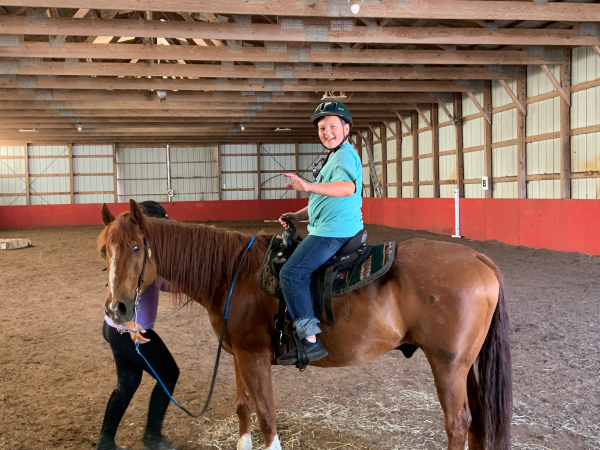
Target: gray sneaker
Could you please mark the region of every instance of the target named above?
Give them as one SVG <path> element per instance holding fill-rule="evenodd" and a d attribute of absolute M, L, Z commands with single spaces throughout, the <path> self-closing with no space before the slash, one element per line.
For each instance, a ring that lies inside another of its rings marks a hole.
<path fill-rule="evenodd" d="M 323 358 L 329 354 L 319 339 L 317 339 L 315 343 L 311 343 L 306 339 L 302 339 L 302 344 L 307 355 L 309 363 L 315 361 L 319 360 Z M 277 360 L 278 364 L 283 365 L 293 365 L 297 364 L 298 358 L 298 354 L 297 349 L 295 349 L 281 356 Z"/>

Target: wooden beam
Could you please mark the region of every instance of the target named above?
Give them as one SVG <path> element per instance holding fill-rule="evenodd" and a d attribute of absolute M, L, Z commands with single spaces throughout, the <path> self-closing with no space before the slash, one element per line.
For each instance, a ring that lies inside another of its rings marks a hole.
<path fill-rule="evenodd" d="M 388 125 L 386 121 L 382 121 L 383 124 L 397 140 L 399 140 L 401 139 L 399 135 Z"/>
<path fill-rule="evenodd" d="M 7 34 L 42 35 L 99 36 L 134 36 L 142 38 L 157 38 L 174 37 L 193 40 L 199 46 L 207 46 L 206 40 L 210 40 L 217 46 L 225 45 L 218 39 L 265 41 L 306 42 L 306 29 L 282 29 L 280 24 L 253 23 L 249 29 L 237 28 L 235 23 L 211 22 L 196 21 L 187 11 L 178 13 L 187 22 L 169 21 L 152 21 L 146 17 L 146 21 L 131 19 L 110 20 L 98 18 L 82 19 L 90 9 L 79 9 L 72 18 L 51 17 L 40 23 L 30 23 L 25 16 L 8 15 L 0 18 L 0 28 Z M 370 32 L 367 27 L 356 23 L 352 31 L 341 31 L 329 30 L 328 41 L 334 43 L 394 44 L 487 45 L 539 45 L 558 46 L 569 45 L 574 46 L 593 45 L 598 42 L 596 36 L 580 36 L 577 29 L 546 29 L 502 28 L 492 34 L 481 28 L 419 27 L 381 27 L 377 33 Z"/>
<path fill-rule="evenodd" d="M 570 177 L 571 169 L 571 147 L 570 124 L 570 97 L 562 94 L 570 91 L 571 85 L 571 48 L 563 50 L 564 54 L 563 57 L 564 63 L 561 67 L 560 73 L 561 85 L 558 87 L 562 97 L 560 104 L 560 190 L 562 199 L 571 199 L 571 181 Z M 544 70 L 548 74 L 552 73 L 548 71 Z"/>
<path fill-rule="evenodd" d="M 109 59 L 168 60 L 214 61 L 279 62 L 290 63 L 290 56 L 288 52 L 268 52 L 266 47 L 242 47 L 241 51 L 229 51 L 227 47 L 206 47 L 183 45 L 179 46 L 159 45 L 146 46 L 142 44 L 105 44 L 65 43 L 63 48 L 51 47 L 48 42 L 21 42 L 19 47 L 0 47 L 0 57 L 79 58 Z M 310 60 L 314 63 L 394 64 L 433 64 L 438 65 L 449 64 L 488 65 L 497 64 L 499 60 L 506 65 L 540 65 L 548 62 L 544 56 L 528 56 L 527 51 L 483 50 L 460 50 L 452 54 L 441 50 L 355 49 L 349 53 L 340 48 L 332 48 L 329 53 L 310 52 Z"/>
<path fill-rule="evenodd" d="M 439 179 L 439 116 L 438 105 L 432 105 L 431 114 L 432 143 L 432 159 L 433 181 L 433 198 L 440 198 Z"/>
<path fill-rule="evenodd" d="M 431 124 L 430 122 L 424 114 L 422 110 L 419 108 L 417 104 L 413 104 L 414 107 L 418 114 L 425 123 L 426 125 L 426 127 L 431 128 Z M 432 109 L 433 107 L 435 105 L 432 105 Z M 415 126 L 415 124 L 412 125 Z"/>
<path fill-rule="evenodd" d="M 361 18 L 366 17 L 412 19 L 502 20 L 571 21 L 575 22 L 600 21 L 600 5 L 588 3 L 574 3 L 553 2 L 543 6 L 536 6 L 532 2 L 492 1 L 479 0 L 466 2 L 459 0 L 423 0 L 406 5 L 399 5 L 393 0 L 384 0 L 379 4 L 370 4 L 368 8 L 362 8 L 355 16 Z M 230 0 L 226 2 L 215 2 L 211 0 L 197 0 L 193 2 L 146 0 L 142 1 L 132 0 L 117 1 L 111 0 L 94 1 L 90 0 L 11 0 L 10 6 L 77 8 L 86 7 L 100 9 L 127 10 L 179 11 L 227 14 L 240 14 L 323 17 L 329 16 L 325 2 L 318 3 L 302 2 L 290 2 L 286 0 L 265 0 L 257 4 L 243 0 Z M 352 17 L 348 4 L 345 14 Z"/>
<path fill-rule="evenodd" d="M 412 129 L 407 123 L 400 113 L 396 111 L 395 112 L 396 116 L 397 116 L 401 123 L 402 123 L 409 133 L 412 133 Z M 414 127 L 417 128 L 419 127 Z"/>
<path fill-rule="evenodd" d="M 374 159 L 373 137 L 373 133 L 369 129 L 366 133 L 367 135 L 367 139 L 370 146 L 371 151 L 371 155 Z M 369 178 L 370 180 L 370 187 L 369 189 L 371 198 L 375 197 L 375 192 L 374 183 L 370 176 Z M 368 148 L 366 148 L 367 152 L 367 157 L 368 155 Z M 369 169 L 369 175 L 370 173 L 370 167 Z"/>
<path fill-rule="evenodd" d="M 29 176 L 30 178 L 29 169 L 28 142 L 23 145 L 24 150 L 24 154 L 25 162 L 24 160 L 25 180 L 25 204 L 28 205 L 30 204 L 30 183 Z"/>
<path fill-rule="evenodd" d="M 396 128 L 399 132 L 395 134 L 396 138 L 396 174 L 395 178 L 396 188 L 396 198 L 401 198 L 402 196 L 401 188 L 402 176 L 402 165 L 401 161 L 402 149 L 402 141 L 401 124 L 399 120 L 394 123 L 396 123 Z"/>
<path fill-rule="evenodd" d="M 550 81 L 553 85 L 558 91 L 561 96 L 568 106 L 570 106 L 570 96 L 561 85 L 554 75 L 550 70 L 546 64 L 540 66 L 544 72 L 548 77 Z M 570 87 L 568 91 L 570 93 Z"/>
<path fill-rule="evenodd" d="M 73 159 L 73 150 L 72 143 L 68 144 L 69 167 L 69 173 L 70 195 L 70 203 L 74 205 L 74 180 Z"/>
<path fill-rule="evenodd" d="M 593 48 L 595 52 L 596 52 L 599 57 L 600 57 L 600 45 L 593 45 Z"/>
<path fill-rule="evenodd" d="M 477 108 L 486 120 L 489 125 L 491 125 L 491 108 L 489 112 L 483 107 L 482 106 L 473 94 L 472 92 L 467 92 L 467 94 Z"/>
<path fill-rule="evenodd" d="M 419 184 L 419 175 L 418 142 L 418 115 L 416 111 L 411 112 L 412 138 L 413 177 L 412 183 L 413 189 L 413 198 L 419 198 L 419 192 L 418 188 Z"/>
<path fill-rule="evenodd" d="M 221 147 L 222 143 L 220 141 L 217 145 L 216 157 L 217 157 L 218 179 L 218 200 L 223 200 L 223 185 L 222 170 Z"/>
<path fill-rule="evenodd" d="M 528 115 L 527 114 L 526 108 L 524 103 L 520 100 L 519 99 L 508 85 L 505 80 L 499 80 L 500 83 L 510 97 L 524 116 Z"/>
<path fill-rule="evenodd" d="M 379 134 L 381 143 L 382 165 L 382 181 L 381 185 L 382 191 L 382 197 L 387 198 L 388 196 L 388 190 L 387 167 L 387 143 L 385 127 L 382 121 L 379 128 Z"/>
<path fill-rule="evenodd" d="M 518 194 L 518 198 L 527 198 L 527 193 L 526 174 L 527 170 L 526 159 L 526 118 L 524 114 L 517 114 L 517 158 Z M 520 104 L 525 104 L 527 95 L 526 90 L 527 71 L 526 67 L 520 67 L 520 77 L 517 83 L 517 88 L 518 100 Z"/>
<path fill-rule="evenodd" d="M 262 193 L 261 166 L 261 144 L 257 142 L 256 146 L 257 156 L 257 184 L 257 199 L 260 200 L 262 199 Z"/>
<path fill-rule="evenodd" d="M 457 120 L 455 133 L 456 141 L 456 169 L 457 187 L 459 190 L 459 196 L 464 199 L 464 173 L 463 166 L 464 168 L 463 147 L 463 132 L 462 109 L 462 94 L 456 93 L 454 95 L 454 110 Z"/>
<path fill-rule="evenodd" d="M 381 135 L 377 134 L 376 132 L 370 124 L 367 124 L 367 125 L 371 132 L 375 137 L 378 141 L 381 141 Z"/>
<path fill-rule="evenodd" d="M 491 87 L 491 82 L 485 82 L 485 88 L 483 95 L 483 110 L 482 112 L 486 118 L 490 117 L 490 121 L 483 121 L 484 133 L 484 176 L 488 176 L 488 189 L 485 193 L 487 198 L 493 198 L 493 187 L 492 178 L 493 174 L 492 161 L 492 137 L 491 118 L 492 110 Z M 474 95 L 471 99 L 476 101 Z"/>
<path fill-rule="evenodd" d="M 434 96 L 438 102 L 439 105 L 443 110 L 449 119 L 452 124 L 456 125 L 456 120 L 453 116 L 449 111 L 445 105 L 445 103 L 441 98 L 438 93 L 433 93 Z"/>

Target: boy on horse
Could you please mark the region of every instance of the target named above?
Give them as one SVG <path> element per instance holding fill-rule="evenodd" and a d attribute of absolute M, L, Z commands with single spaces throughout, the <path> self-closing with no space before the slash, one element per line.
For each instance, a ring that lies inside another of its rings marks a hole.
<path fill-rule="evenodd" d="M 308 206 L 294 213 L 286 213 L 278 219 L 287 230 L 289 220 L 296 228 L 301 220 L 309 220 L 308 230 L 310 234 L 304 238 L 282 268 L 279 275 L 283 294 L 295 331 L 302 342 L 310 362 L 324 358 L 328 353 L 316 335 L 321 332 L 318 319 L 314 315 L 310 290 L 311 274 L 339 251 L 342 246 L 363 229 L 361 208 L 362 204 L 362 163 L 357 152 L 347 140 L 353 124 L 351 113 L 343 103 L 336 101 L 325 101 L 318 106 L 310 121 L 316 126 L 322 144 L 328 152 L 320 171 L 315 174 L 316 179 L 314 183 L 307 182 L 298 176 L 290 173 L 283 175 L 291 179 L 291 183 L 286 183 L 286 187 L 310 194 Z M 298 357 L 297 349 L 278 357 L 278 363 L 284 365 L 293 365 L 297 363 Z"/>

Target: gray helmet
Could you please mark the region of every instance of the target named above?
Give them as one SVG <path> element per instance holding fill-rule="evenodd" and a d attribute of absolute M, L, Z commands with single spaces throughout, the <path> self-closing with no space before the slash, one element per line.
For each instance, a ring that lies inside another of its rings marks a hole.
<path fill-rule="evenodd" d="M 337 101 L 325 101 L 318 106 L 315 111 L 311 118 L 311 122 L 316 126 L 318 126 L 318 121 L 322 118 L 328 116 L 338 116 L 350 125 L 350 128 L 352 128 L 353 124 L 352 116 L 349 110 L 344 103 Z"/>

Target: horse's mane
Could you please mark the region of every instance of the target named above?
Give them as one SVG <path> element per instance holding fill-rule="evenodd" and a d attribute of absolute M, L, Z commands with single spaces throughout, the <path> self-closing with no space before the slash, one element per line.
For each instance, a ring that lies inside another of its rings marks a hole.
<path fill-rule="evenodd" d="M 204 225 L 184 223 L 161 219 L 144 218 L 145 233 L 152 249 L 152 253 L 157 265 L 157 271 L 159 275 L 171 282 L 173 292 L 180 303 L 187 296 L 197 301 L 214 300 L 220 301 L 229 289 L 243 252 L 251 240 L 250 235 Z M 256 273 L 268 246 L 270 236 L 261 233 L 257 237 L 244 261 L 238 277 L 238 281 Z"/>

